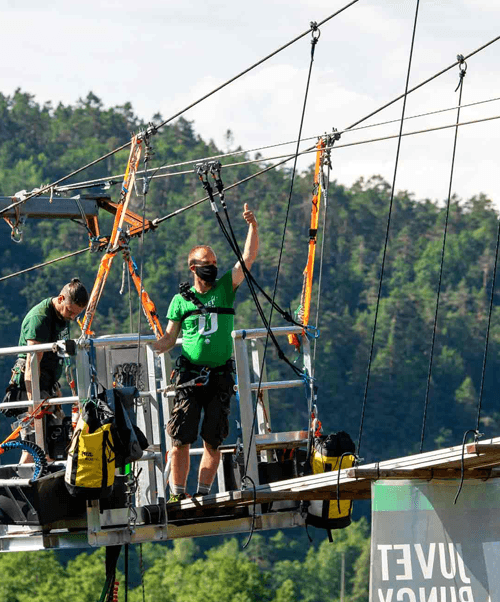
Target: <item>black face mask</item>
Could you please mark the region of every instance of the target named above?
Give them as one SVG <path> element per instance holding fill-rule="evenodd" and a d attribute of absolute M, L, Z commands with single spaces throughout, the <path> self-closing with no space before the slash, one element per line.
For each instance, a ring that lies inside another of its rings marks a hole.
<path fill-rule="evenodd" d="M 205 266 L 195 266 L 195 272 L 199 278 L 206 282 L 211 284 L 215 282 L 217 278 L 217 266 L 213 265 L 209 265 Z"/>

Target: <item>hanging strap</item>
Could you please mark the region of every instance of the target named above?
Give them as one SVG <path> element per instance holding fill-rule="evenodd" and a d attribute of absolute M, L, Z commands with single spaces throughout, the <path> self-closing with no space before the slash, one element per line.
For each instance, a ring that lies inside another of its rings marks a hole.
<path fill-rule="evenodd" d="M 308 256 L 306 266 L 303 272 L 303 286 L 301 296 L 301 305 L 296 315 L 299 322 L 306 326 L 309 324 L 310 309 L 312 293 L 312 287 L 318 226 L 319 211 L 321 195 L 321 189 L 320 170 L 322 166 L 326 143 L 324 139 L 320 138 L 317 143 L 316 148 L 317 148 L 315 165 L 313 193 L 309 234 Z M 289 334 L 288 339 L 289 343 L 295 346 L 297 350 L 300 350 L 300 340 L 296 334 Z"/>

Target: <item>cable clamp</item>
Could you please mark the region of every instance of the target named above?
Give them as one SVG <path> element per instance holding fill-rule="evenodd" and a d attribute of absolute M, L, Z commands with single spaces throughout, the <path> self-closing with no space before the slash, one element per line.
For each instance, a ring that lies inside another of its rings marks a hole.
<path fill-rule="evenodd" d="M 195 166 L 195 171 L 207 194 L 210 200 L 211 208 L 214 213 L 218 213 L 218 209 L 215 203 L 215 200 L 213 196 L 213 189 L 208 180 L 208 174 L 210 167 L 210 162 L 206 162 L 197 163 Z"/>
<path fill-rule="evenodd" d="M 321 34 L 320 30 L 318 26 L 317 22 L 311 20 L 310 25 L 312 37 L 312 44 L 316 44 Z"/>
<path fill-rule="evenodd" d="M 463 83 L 463 80 L 466 74 L 467 68 L 467 64 L 463 55 L 459 54 L 457 56 L 457 60 L 459 64 L 459 82 L 455 91 L 456 92 L 459 90 Z"/>
<path fill-rule="evenodd" d="M 151 122 L 150 122 L 145 130 L 139 132 L 136 136 L 138 142 L 142 141 L 146 141 L 146 145 L 148 140 L 148 139 L 153 136 L 158 132 L 158 128 Z"/>
<path fill-rule="evenodd" d="M 221 179 L 221 168 L 222 166 L 220 161 L 216 160 L 208 162 L 209 168 L 216 185 L 219 195 L 222 204 L 224 200 L 224 187 L 223 183 Z"/>
<path fill-rule="evenodd" d="M 89 244 L 90 248 L 90 252 L 92 252 L 103 251 L 104 247 L 103 243 L 107 243 L 107 237 L 103 236 L 96 236 L 94 237 L 90 237 L 90 241 Z"/>

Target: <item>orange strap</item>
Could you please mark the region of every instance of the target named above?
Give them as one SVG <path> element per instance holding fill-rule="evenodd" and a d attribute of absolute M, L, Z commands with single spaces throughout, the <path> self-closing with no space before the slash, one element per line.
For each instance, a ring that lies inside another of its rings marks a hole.
<path fill-rule="evenodd" d="M 132 140 L 130 152 L 119 201 L 116 211 L 112 232 L 107 253 L 102 257 L 96 278 L 82 324 L 82 333 L 86 335 L 92 334 L 90 329 L 93 318 L 111 267 L 112 262 L 117 252 L 124 219 L 130 199 L 141 154 L 141 140 L 134 136 Z"/>
<path fill-rule="evenodd" d="M 161 338 L 163 336 L 163 332 L 158 314 L 155 305 L 143 287 L 140 277 L 136 270 L 132 260 L 129 255 L 125 260 L 128 266 L 129 272 L 141 300 L 141 304 L 148 323 L 155 335 L 157 339 Z"/>
<path fill-rule="evenodd" d="M 299 321 L 305 326 L 309 324 L 312 290 L 317 234 L 321 196 L 321 191 L 320 172 L 326 145 L 324 139 L 320 138 L 316 146 L 317 150 L 316 157 L 314 177 L 314 182 L 309 235 L 309 245 L 307 262 L 303 274 L 303 285 L 301 297 L 301 306 L 298 316 Z M 293 345 L 300 351 L 300 341 L 296 334 L 288 335 L 289 343 Z"/>
<path fill-rule="evenodd" d="M 17 438 L 22 429 L 36 418 L 41 417 L 45 412 L 42 408 L 45 403 L 51 398 L 47 397 L 31 412 L 26 416 L 22 418 L 20 424 L 16 428 L 0 445 L 2 445 Z M 0 446 L 0 455 L 6 451 Z"/>

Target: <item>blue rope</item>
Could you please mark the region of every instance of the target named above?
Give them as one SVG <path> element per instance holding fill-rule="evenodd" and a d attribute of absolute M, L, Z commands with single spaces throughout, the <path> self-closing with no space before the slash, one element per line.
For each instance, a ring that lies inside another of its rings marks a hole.
<path fill-rule="evenodd" d="M 44 452 L 37 444 L 24 440 L 20 440 L 18 441 L 12 441 L 1 444 L 0 447 L 6 450 L 17 449 L 21 449 L 29 453 L 33 456 L 35 465 L 34 475 L 31 481 L 35 481 L 45 473 L 47 469 L 47 460 Z"/>

